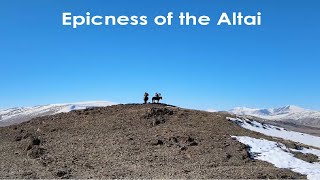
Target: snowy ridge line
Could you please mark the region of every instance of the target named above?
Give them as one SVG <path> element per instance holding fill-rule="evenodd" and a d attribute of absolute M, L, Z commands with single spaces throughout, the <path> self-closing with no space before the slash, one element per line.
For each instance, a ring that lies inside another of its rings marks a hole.
<path fill-rule="evenodd" d="M 320 119 L 320 111 L 311 110 L 302 108 L 297 106 L 290 105 L 288 106 L 280 107 L 280 108 L 260 109 L 253 108 L 239 107 L 229 110 L 228 112 L 238 115 L 248 115 L 270 120 L 286 120 L 290 119 L 291 120 L 312 119 Z"/>
<path fill-rule="evenodd" d="M 55 114 L 65 112 L 69 112 L 73 110 L 77 110 L 84 109 L 92 107 L 102 107 L 107 106 L 115 104 L 114 103 L 103 101 L 94 101 L 90 102 L 80 102 L 76 103 L 60 104 L 54 104 L 39 106 L 20 108 L 13 108 L 2 111 L 1 112 L 0 110 L 1 120 L 5 120 L 16 116 L 20 116 L 35 115 L 48 112 L 51 111 L 55 111 L 51 114 Z"/>
<path fill-rule="evenodd" d="M 250 147 L 249 152 L 254 159 L 265 161 L 270 163 L 274 165 L 279 168 L 284 168 L 306 175 L 308 179 L 313 180 L 320 179 L 320 163 L 309 163 L 295 157 L 290 151 L 286 146 L 281 143 L 276 142 L 263 139 L 258 139 L 245 136 L 231 136 L 236 140 Z M 302 150 L 296 150 L 294 151 L 304 153 L 306 152 L 319 156 L 320 152 L 319 150 L 311 149 L 307 149 L 303 148 Z"/>
<path fill-rule="evenodd" d="M 298 132 L 293 131 L 289 131 L 283 128 L 271 125 L 265 124 L 252 120 L 251 120 L 244 118 L 232 118 L 228 117 L 227 119 L 246 129 L 264 134 L 265 135 L 280 138 L 291 141 L 304 144 L 310 146 L 317 147 L 315 148 L 320 148 L 320 137 Z"/>
<path fill-rule="evenodd" d="M 65 104 L 54 104 L 39 106 L 29 107 L 25 107 L 13 108 L 0 111 L 0 127 L 3 126 L 7 126 L 31 120 L 32 118 L 44 116 L 57 114 L 62 113 L 66 113 L 74 110 L 78 110 L 96 107 L 104 107 L 112 105 L 116 105 L 117 103 L 110 102 L 106 101 L 90 101 L 88 102 L 67 103 Z"/>

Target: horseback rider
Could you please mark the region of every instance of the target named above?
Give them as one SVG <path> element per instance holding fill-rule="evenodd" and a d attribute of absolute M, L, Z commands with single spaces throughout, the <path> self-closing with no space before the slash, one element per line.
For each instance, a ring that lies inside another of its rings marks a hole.
<path fill-rule="evenodd" d="M 144 94 L 144 104 L 147 104 L 149 97 L 148 98 L 149 95 L 146 91 Z"/>
<path fill-rule="evenodd" d="M 155 95 L 152 99 L 152 103 L 159 103 L 160 101 L 161 100 L 162 100 L 161 94 L 159 93 L 155 93 Z"/>

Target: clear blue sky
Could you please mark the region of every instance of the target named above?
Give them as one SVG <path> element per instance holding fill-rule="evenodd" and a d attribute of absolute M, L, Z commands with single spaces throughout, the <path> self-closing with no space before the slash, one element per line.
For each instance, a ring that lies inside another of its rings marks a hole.
<path fill-rule="evenodd" d="M 161 92 L 165 98 L 164 102 L 190 108 L 205 109 L 227 109 L 237 106 L 260 107 L 274 107 L 292 104 L 313 109 L 320 109 L 320 20 L 319 1 L 313 0 L 304 1 L 274 0 L 138 0 L 79 0 L 75 1 L 55 0 L 0 0 L 0 56 L 1 68 L 0 109 L 16 106 L 29 106 L 41 104 L 95 100 L 105 100 L 124 103 L 141 102 L 144 91 L 151 93 Z M 158 27 L 151 24 L 147 26 L 99 27 L 91 26 L 74 29 L 62 26 L 62 12 L 84 15 L 87 11 L 101 15 L 147 15 L 150 22 L 152 17 L 172 11 L 176 15 L 182 11 L 188 11 L 196 15 L 208 15 L 213 20 L 209 26 L 178 26 L 178 25 Z M 259 10 L 262 14 L 263 25 L 259 27 L 219 27 L 215 25 L 221 12 L 241 11 L 245 14 L 256 14 Z"/>

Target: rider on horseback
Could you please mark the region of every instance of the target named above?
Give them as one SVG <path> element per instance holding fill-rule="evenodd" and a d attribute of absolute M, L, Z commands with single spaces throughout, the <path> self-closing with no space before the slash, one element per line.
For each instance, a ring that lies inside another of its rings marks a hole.
<path fill-rule="evenodd" d="M 162 100 L 161 94 L 159 93 L 155 93 L 155 95 L 152 99 L 152 103 L 159 103 L 160 101 L 161 100 Z"/>

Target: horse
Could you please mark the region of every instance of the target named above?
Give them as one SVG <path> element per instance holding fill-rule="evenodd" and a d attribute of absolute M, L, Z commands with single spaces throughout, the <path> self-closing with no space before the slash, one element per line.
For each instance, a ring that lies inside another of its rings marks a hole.
<path fill-rule="evenodd" d="M 159 103 L 160 101 L 161 99 L 162 101 L 162 97 L 160 96 L 156 97 L 156 96 L 152 98 L 152 103 Z"/>

